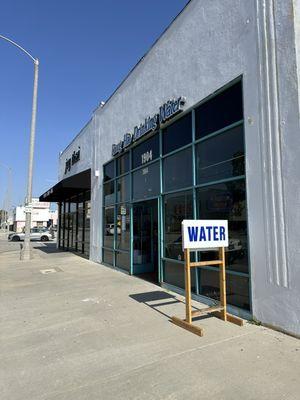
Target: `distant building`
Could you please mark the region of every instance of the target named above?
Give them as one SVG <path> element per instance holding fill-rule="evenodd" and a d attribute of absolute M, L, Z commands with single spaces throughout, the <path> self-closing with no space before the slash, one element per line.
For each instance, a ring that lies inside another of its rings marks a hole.
<path fill-rule="evenodd" d="M 31 227 L 40 227 L 57 226 L 57 221 L 58 215 L 57 210 L 50 210 L 50 202 L 40 202 L 38 198 L 33 198 L 32 201 Z M 26 217 L 25 212 L 25 206 L 17 206 L 13 212 L 13 224 L 15 232 L 22 232 L 25 225 L 25 221 Z"/>

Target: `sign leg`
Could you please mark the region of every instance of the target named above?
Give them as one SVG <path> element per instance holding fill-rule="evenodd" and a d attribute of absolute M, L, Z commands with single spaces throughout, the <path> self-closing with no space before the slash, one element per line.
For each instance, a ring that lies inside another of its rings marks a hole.
<path fill-rule="evenodd" d="M 222 262 L 220 266 L 219 274 L 220 294 L 220 302 L 223 309 L 221 312 L 221 318 L 225 321 L 227 320 L 226 305 L 227 307 L 226 296 L 226 283 L 225 262 L 225 248 L 223 247 L 219 249 L 219 258 Z"/>
<path fill-rule="evenodd" d="M 185 283 L 186 303 L 186 322 L 191 323 L 192 323 L 191 301 L 191 280 L 190 261 L 190 251 L 189 249 L 185 249 Z"/>

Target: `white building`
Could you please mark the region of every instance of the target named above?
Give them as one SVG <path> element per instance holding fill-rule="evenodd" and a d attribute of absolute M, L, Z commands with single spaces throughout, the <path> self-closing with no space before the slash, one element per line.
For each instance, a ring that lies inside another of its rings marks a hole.
<path fill-rule="evenodd" d="M 300 336 L 300 262 L 299 239 L 300 213 L 300 127 L 299 123 L 300 107 L 300 0 L 191 0 L 104 104 L 95 110 L 91 120 L 59 156 L 59 182 L 40 197 L 42 201 L 58 201 L 60 224 L 58 246 L 87 255 L 92 260 L 156 282 L 162 286 L 180 292 L 184 287 L 184 270 L 180 224 L 183 219 L 228 219 L 231 243 L 227 250 L 227 300 L 230 312 L 260 321 Z M 192 277 L 193 298 L 209 303 L 219 297 L 219 282 L 216 268 L 206 267 L 195 271 Z"/>
<path fill-rule="evenodd" d="M 50 202 L 40 202 L 38 198 L 32 198 L 32 210 L 31 227 L 42 227 L 53 226 L 57 225 L 58 214 L 57 210 L 50 210 Z M 25 206 L 17 206 L 13 212 L 13 224 L 15 232 L 22 232 L 25 225 L 26 216 L 25 215 Z"/>

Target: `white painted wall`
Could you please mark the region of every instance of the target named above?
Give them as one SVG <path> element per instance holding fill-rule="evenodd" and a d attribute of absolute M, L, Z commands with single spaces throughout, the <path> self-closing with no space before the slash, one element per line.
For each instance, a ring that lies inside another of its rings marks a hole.
<path fill-rule="evenodd" d="M 111 146 L 120 140 L 126 132 L 132 132 L 133 127 L 143 121 L 145 117 L 155 114 L 159 106 L 170 98 L 184 95 L 187 99 L 186 109 L 191 107 L 238 76 L 243 75 L 248 215 L 251 285 L 253 314 L 257 319 L 300 335 L 300 253 L 299 249 L 300 203 L 300 171 L 299 167 L 300 145 L 299 108 L 299 44 L 295 41 L 299 36 L 299 24 L 295 29 L 295 21 L 299 21 L 299 0 L 192 0 L 116 91 L 103 108 L 96 111 L 92 120 L 79 136 L 71 144 L 60 159 L 60 178 L 65 155 L 84 139 L 90 164 L 79 163 L 71 174 L 85 169 L 89 164 L 92 168 L 91 260 L 101 262 L 102 196 L 102 165 L 111 158 Z M 100 176 L 95 178 L 95 170 L 100 170 Z"/>
<path fill-rule="evenodd" d="M 74 139 L 67 147 L 59 156 L 59 166 L 58 179 L 59 181 L 63 179 L 76 174 L 85 170 L 90 169 L 92 164 L 91 151 L 94 136 L 94 132 L 92 131 L 93 123 L 91 120 L 86 125 Z M 80 147 L 80 160 L 76 164 L 72 165 L 71 170 L 65 173 L 65 164 L 67 159 L 71 158 L 74 151 L 78 151 Z"/>

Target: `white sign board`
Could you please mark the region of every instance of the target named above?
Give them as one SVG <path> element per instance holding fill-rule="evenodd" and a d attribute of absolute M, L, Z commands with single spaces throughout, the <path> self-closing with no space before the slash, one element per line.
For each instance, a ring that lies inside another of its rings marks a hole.
<path fill-rule="evenodd" d="M 228 247 L 228 220 L 183 220 L 182 225 L 182 241 L 183 249 L 197 249 L 223 247 Z"/>
<path fill-rule="evenodd" d="M 24 212 L 27 213 L 32 213 L 32 204 L 29 204 L 24 207 Z"/>

